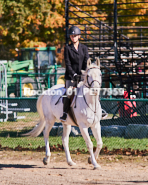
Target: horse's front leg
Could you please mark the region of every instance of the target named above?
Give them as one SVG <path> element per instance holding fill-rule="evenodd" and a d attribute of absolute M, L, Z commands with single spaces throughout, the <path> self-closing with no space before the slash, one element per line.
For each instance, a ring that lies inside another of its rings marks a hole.
<path fill-rule="evenodd" d="M 99 166 L 101 165 L 97 164 L 97 162 L 94 155 L 93 150 L 93 144 L 91 140 L 88 132 L 88 128 L 86 127 L 84 123 L 80 123 L 79 126 L 81 133 L 86 143 L 88 149 L 90 153 L 91 157 L 90 159 L 92 164 L 94 165 L 94 169 L 97 169 L 101 167 Z"/>
<path fill-rule="evenodd" d="M 100 121 L 97 125 L 96 123 L 95 126 L 91 128 L 94 136 L 97 142 L 97 146 L 96 150 L 94 154 L 95 155 L 95 159 L 97 159 L 99 155 L 100 151 L 102 148 L 103 144 L 101 136 L 101 130 Z M 89 157 L 88 162 L 91 163 L 91 158 L 90 159 Z"/>
<path fill-rule="evenodd" d="M 46 124 L 45 128 L 43 132 L 45 144 L 46 154 L 46 156 L 43 160 L 44 165 L 46 165 L 50 162 L 50 158 L 51 154 L 49 144 L 49 133 L 52 128 L 52 127 L 54 124 L 53 120 L 52 122 L 50 122 L 47 120 L 46 119 Z"/>
<path fill-rule="evenodd" d="M 69 144 L 68 146 L 69 142 L 69 135 L 71 131 L 71 125 L 67 125 L 63 124 L 63 132 L 62 141 L 64 148 L 65 152 L 68 165 L 72 166 L 77 164 L 73 162 L 70 155 L 69 148 Z"/>

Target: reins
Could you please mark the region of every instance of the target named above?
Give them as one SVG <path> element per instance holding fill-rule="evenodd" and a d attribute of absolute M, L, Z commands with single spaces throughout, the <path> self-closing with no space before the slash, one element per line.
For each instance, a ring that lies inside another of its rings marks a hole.
<path fill-rule="evenodd" d="M 86 84 L 84 84 L 85 86 L 90 89 L 92 85 L 95 81 L 99 83 L 99 85 L 101 85 L 101 83 L 98 80 L 94 80 L 90 84 L 88 80 L 88 77 L 90 77 L 87 75 L 87 84 L 88 84 L 88 86 Z M 86 104 L 93 111 L 94 114 L 96 114 L 97 104 L 95 100 L 95 111 L 92 109 L 87 102 L 84 93 L 83 93 L 83 97 Z M 95 68 L 98 69 L 99 68 L 93 67 L 93 68 L 89 68 L 88 70 L 93 69 Z M 95 120 L 95 116 L 94 116 L 93 124 Z M 83 91 L 83 92 L 85 92 Z"/>
<path fill-rule="evenodd" d="M 95 114 L 96 112 L 96 101 L 95 104 L 95 111 L 91 108 L 87 102 L 84 94 L 83 93 L 83 97 L 86 104 Z"/>
<path fill-rule="evenodd" d="M 87 81 L 88 87 L 85 83 L 84 85 L 88 88 L 91 88 L 91 86 L 95 81 L 99 83 L 100 86 L 101 84 L 98 80 L 94 80 L 90 83 L 89 84 L 88 78 L 89 76 L 87 74 Z M 87 70 L 94 69 L 99 69 L 95 67 L 92 68 L 90 68 Z"/>

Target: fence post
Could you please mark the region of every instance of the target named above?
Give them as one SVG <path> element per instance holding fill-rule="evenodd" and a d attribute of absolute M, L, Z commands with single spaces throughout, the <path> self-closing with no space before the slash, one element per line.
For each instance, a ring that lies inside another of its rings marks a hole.
<path fill-rule="evenodd" d="M 20 97 L 22 97 L 22 76 L 20 74 Z"/>
<path fill-rule="evenodd" d="M 50 72 L 48 75 L 48 88 L 50 88 Z"/>
<path fill-rule="evenodd" d="M 55 86 L 57 83 L 57 63 L 55 63 Z"/>

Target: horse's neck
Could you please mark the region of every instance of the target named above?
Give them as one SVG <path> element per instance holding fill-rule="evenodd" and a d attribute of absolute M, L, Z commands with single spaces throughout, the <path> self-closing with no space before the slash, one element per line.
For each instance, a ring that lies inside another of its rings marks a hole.
<path fill-rule="evenodd" d="M 87 88 L 88 93 L 87 91 L 84 95 L 84 88 L 85 88 L 87 87 L 83 85 L 82 87 L 81 85 L 81 91 L 78 92 L 81 92 L 84 97 L 85 95 L 85 100 L 83 101 L 87 100 L 86 101 L 89 106 L 92 106 L 90 107 L 94 110 L 98 107 L 98 103 L 99 95 L 96 96 L 92 95 L 91 94 L 90 90 L 91 89 Z"/>

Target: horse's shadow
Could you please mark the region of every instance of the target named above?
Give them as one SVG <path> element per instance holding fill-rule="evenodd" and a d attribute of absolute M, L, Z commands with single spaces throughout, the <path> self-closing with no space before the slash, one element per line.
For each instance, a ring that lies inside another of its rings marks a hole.
<path fill-rule="evenodd" d="M 4 168 L 18 168 L 22 169 L 33 168 L 41 168 L 43 167 L 39 167 L 35 165 L 31 165 L 21 164 L 0 164 L 0 170 L 2 170 Z"/>
<path fill-rule="evenodd" d="M 65 169 L 70 170 L 68 169 L 73 170 L 79 170 L 77 169 L 81 170 L 79 169 L 84 170 L 90 170 L 90 169 L 82 167 L 69 167 L 71 168 L 65 167 L 54 167 L 56 166 L 49 168 L 53 170 L 61 169 Z"/>

